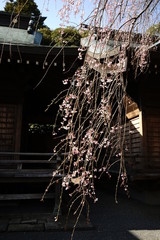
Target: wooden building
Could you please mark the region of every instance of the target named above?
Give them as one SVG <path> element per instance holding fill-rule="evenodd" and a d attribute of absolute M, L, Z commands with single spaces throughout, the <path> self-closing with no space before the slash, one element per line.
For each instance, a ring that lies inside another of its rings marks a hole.
<path fill-rule="evenodd" d="M 28 24 L 23 24 L 23 29 L 16 29 L 15 33 L 13 28 L 7 27 L 4 23 L 8 14 L 0 13 L 0 19 L 3 18 L 2 25 L 0 29 L 0 118 L 0 200 L 11 199 L 21 199 L 36 198 L 40 199 L 50 178 L 51 178 L 55 161 L 49 163 L 48 160 L 53 152 L 53 146 L 52 127 L 57 110 L 55 106 L 51 106 L 47 112 L 44 111 L 51 102 L 63 88 L 62 80 L 72 75 L 80 64 L 77 59 L 78 53 L 78 49 L 73 47 L 67 47 L 63 49 L 59 47 L 44 46 L 40 45 L 40 39 L 35 41 L 37 36 L 34 32 L 29 38 L 26 28 Z M 42 186 L 40 192 L 35 194 L 35 191 L 39 190 L 38 181 Z M 19 39 L 19 42 L 16 44 L 14 39 Z M 10 31 L 14 32 L 14 35 L 10 34 Z M 32 187 L 26 185 L 32 183 Z M 30 18 L 26 18 L 28 22 Z M 72 68 L 70 69 L 71 64 Z"/>
<path fill-rule="evenodd" d="M 152 190 L 154 189 L 158 190 L 160 182 L 160 94 L 159 96 L 160 88 L 160 42 L 157 38 L 157 42 L 149 49 L 150 60 L 144 72 L 140 74 L 140 70 L 135 76 L 135 70 L 131 63 L 133 60 L 131 54 L 132 49 L 128 50 L 125 63 L 122 69 L 116 70 L 123 72 L 123 77 L 124 81 L 127 81 L 127 96 L 125 100 L 127 104 L 127 112 L 126 110 L 127 123 L 125 127 L 125 159 L 127 170 L 129 180 L 137 186 L 142 186 L 141 190 L 145 188 Z M 102 62 L 107 53 L 111 59 L 119 53 L 121 42 L 119 42 L 119 46 L 115 49 L 110 43 L 103 49 L 97 47 L 97 43 L 95 44 L 96 40 L 90 41 L 88 37 L 81 39 L 81 43 L 83 47 L 87 47 L 87 56 L 92 59 L 99 61 L 100 58 Z M 109 170 L 113 173 L 117 173 L 119 170 L 119 161 L 116 161 L 116 164 Z M 100 73 L 104 71 L 104 64 L 95 66 L 90 66 Z M 113 162 L 118 159 L 113 157 Z M 109 69 L 111 72 L 114 68 Z"/>
<path fill-rule="evenodd" d="M 52 100 L 63 88 L 62 80 L 73 74 L 80 64 L 77 58 L 79 49 L 71 47 L 61 48 L 56 47 L 42 46 L 34 40 L 35 34 L 25 42 L 22 37 L 22 43 L 17 45 L 17 43 L 1 41 L 0 46 L 0 71 L 1 75 L 0 82 L 0 178 L 1 190 L 0 199 L 13 199 L 20 198 L 24 199 L 32 197 L 39 198 L 34 192 L 28 194 L 27 189 L 21 197 L 20 195 L 19 188 L 13 189 L 14 196 L 9 194 L 8 182 L 15 182 L 23 185 L 21 188 L 28 182 L 48 182 L 52 174 L 52 170 L 53 166 L 46 166 L 46 161 L 52 153 L 53 143 L 51 126 L 53 123 L 54 116 L 57 110 L 55 106 L 51 106 L 47 113 L 45 110 Z M 159 45 L 156 50 L 151 50 L 150 63 L 148 71 L 146 73 L 138 75 L 135 80 L 131 70 L 127 73 L 128 85 L 127 89 L 128 97 L 126 100 L 128 105 L 127 112 L 126 143 L 128 150 L 126 153 L 126 161 L 129 179 L 134 182 L 152 182 L 151 187 L 154 185 L 158 188 L 160 181 L 160 98 L 159 94 L 160 90 L 160 64 Z M 8 194 L 8 198 L 4 196 L 4 192 Z M 37 86 L 40 81 L 41 83 Z"/>
<path fill-rule="evenodd" d="M 151 190 L 155 189 L 158 190 L 160 182 L 160 94 L 159 96 L 160 88 L 160 63 L 159 46 L 157 46 L 157 49 L 150 51 L 150 63 L 146 72 L 139 75 L 135 80 L 130 71 L 128 78 L 128 86 L 127 91 L 129 96 L 127 100 L 128 106 L 127 113 L 126 115 L 128 120 L 127 124 L 126 133 L 126 140 L 128 148 L 128 153 L 126 153 L 126 159 L 128 166 L 128 171 L 131 180 L 136 182 L 138 181 L 137 185 L 141 182 L 145 183 L 146 188 Z"/>
<path fill-rule="evenodd" d="M 34 152 L 39 149 L 40 152 L 52 152 L 53 145 L 48 143 L 44 138 L 40 139 L 39 135 L 36 140 L 31 140 L 28 136 L 32 133 L 29 132 L 31 124 L 37 124 L 41 125 L 48 124 L 53 124 L 54 115 L 55 111 L 53 106 L 45 113 L 45 109 L 63 88 L 62 80 L 67 76 L 63 70 L 63 53 L 65 57 L 65 66 L 66 72 L 77 57 L 78 52 L 77 48 L 65 48 L 62 52 L 62 48 L 55 48 L 40 46 L 27 46 L 5 45 L 1 44 L 2 57 L 0 66 L 1 76 L 0 101 L 1 117 L 0 121 L 1 123 L 0 150 L 3 151 L 15 151 Z M 77 68 L 77 63 L 69 74 L 73 75 L 73 71 Z M 36 87 L 36 85 L 42 80 L 41 84 Z M 45 58 L 50 50 L 49 56 L 45 59 Z M 52 62 L 55 57 L 56 61 Z M 57 53 L 60 56 L 56 57 Z M 6 120 L 6 124 L 2 124 L 5 122 Z"/>

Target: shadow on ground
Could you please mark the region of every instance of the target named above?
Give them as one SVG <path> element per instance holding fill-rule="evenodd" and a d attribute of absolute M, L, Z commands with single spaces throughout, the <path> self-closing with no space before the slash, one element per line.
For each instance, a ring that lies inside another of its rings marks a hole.
<path fill-rule="evenodd" d="M 147 205 L 122 195 L 118 196 L 118 204 L 115 203 L 114 194 L 106 189 L 99 189 L 97 191 L 97 196 L 99 200 L 96 204 L 91 204 L 90 217 L 91 224 L 87 226 L 86 218 L 82 216 L 74 236 L 74 240 L 122 240 L 160 240 L 160 206 L 155 206 Z M 75 219 L 70 218 L 70 225 L 66 232 L 64 228 L 64 216 L 61 217 L 61 222 L 55 223 L 52 217 L 52 210 L 53 205 L 51 201 L 47 201 L 42 204 L 38 202 L 31 201 L 29 205 L 24 206 L 22 203 L 16 204 L 0 205 L 0 218 L 1 227 L 0 240 L 22 240 L 69 240 L 71 236 L 71 226 L 73 226 Z M 19 230 L 15 230 L 17 225 L 21 226 Z"/>

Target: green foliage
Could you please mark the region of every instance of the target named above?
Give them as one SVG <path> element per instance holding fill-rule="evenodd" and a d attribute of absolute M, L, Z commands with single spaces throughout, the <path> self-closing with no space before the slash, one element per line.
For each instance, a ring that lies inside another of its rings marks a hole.
<path fill-rule="evenodd" d="M 40 14 L 40 9 L 39 11 L 37 4 L 33 1 L 35 0 L 15 0 L 17 1 L 10 2 L 6 2 L 6 4 L 4 8 L 5 11 L 11 13 L 17 13 L 21 12 L 19 13 L 30 16 L 32 14 L 34 14 L 34 16 L 39 16 Z"/>
<path fill-rule="evenodd" d="M 81 35 L 78 30 L 72 27 L 68 27 L 66 28 L 58 28 L 52 31 L 52 35 L 51 33 L 53 44 L 55 44 L 57 46 L 64 46 L 62 45 L 69 46 L 78 46 L 80 45 L 80 41 Z"/>
<path fill-rule="evenodd" d="M 84 38 L 88 36 L 89 34 L 89 30 L 81 30 L 80 35 L 81 33 L 81 38 Z"/>
<path fill-rule="evenodd" d="M 52 42 L 51 33 L 53 32 L 47 27 L 43 27 L 45 28 L 40 28 L 39 30 L 40 34 L 41 32 L 43 36 L 41 44 L 44 45 L 50 45 Z"/>
<path fill-rule="evenodd" d="M 154 35 L 158 33 L 160 33 L 160 23 L 156 24 L 155 24 L 148 29 L 147 32 L 148 33 L 152 35 Z"/>
<path fill-rule="evenodd" d="M 80 44 L 80 38 L 85 37 L 88 35 L 88 31 L 84 31 L 80 33 L 78 30 L 72 27 L 68 27 L 63 29 L 64 28 L 58 28 L 54 30 L 51 30 L 46 26 L 39 29 L 39 32 L 43 34 L 42 43 L 40 44 L 45 45 L 46 45 L 67 46 L 79 46 Z"/>
<path fill-rule="evenodd" d="M 80 44 L 80 38 L 83 37 L 87 36 L 88 32 L 82 32 L 80 35 L 79 31 L 72 27 L 68 27 L 64 29 L 62 28 L 58 28 L 54 30 L 51 30 L 47 27 L 43 27 L 39 29 L 39 32 L 43 34 L 42 43 L 42 45 L 46 45 L 67 46 L 79 46 Z"/>
<path fill-rule="evenodd" d="M 33 134 L 36 133 L 44 134 L 48 133 L 52 133 L 53 129 L 53 125 L 49 124 L 43 124 L 33 123 L 29 123 L 28 127 L 28 131 Z"/>

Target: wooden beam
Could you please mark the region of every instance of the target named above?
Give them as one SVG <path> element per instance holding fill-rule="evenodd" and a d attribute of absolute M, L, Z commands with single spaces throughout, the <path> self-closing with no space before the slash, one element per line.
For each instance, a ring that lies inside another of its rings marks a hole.
<path fill-rule="evenodd" d="M 130 119 L 131 119 L 139 115 L 139 109 L 137 109 L 133 111 L 126 114 L 127 118 Z"/>

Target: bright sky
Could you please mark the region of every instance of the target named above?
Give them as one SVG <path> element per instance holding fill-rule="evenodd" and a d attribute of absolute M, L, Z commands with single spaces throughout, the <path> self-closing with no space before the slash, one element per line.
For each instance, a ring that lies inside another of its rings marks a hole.
<path fill-rule="evenodd" d="M 59 27 L 60 22 L 60 18 L 58 14 L 58 10 L 62 7 L 62 0 L 35 0 L 35 1 L 37 4 L 39 9 L 42 14 L 42 16 L 46 16 L 47 18 L 44 23 L 52 29 L 56 29 L 55 28 Z M 70 25 L 69 23 L 68 25 L 72 26 L 76 26 L 76 24 L 79 24 L 79 18 L 74 16 L 72 16 L 71 21 Z M 85 1 L 86 17 L 91 7 L 91 0 L 87 0 Z M 7 0 L 0 0 L 0 10 L 4 10 L 5 2 L 6 4 Z"/>

